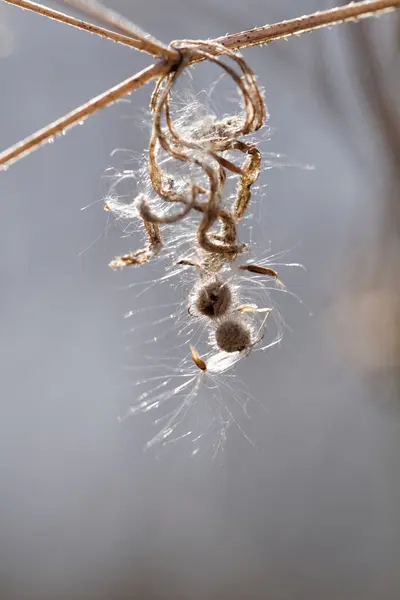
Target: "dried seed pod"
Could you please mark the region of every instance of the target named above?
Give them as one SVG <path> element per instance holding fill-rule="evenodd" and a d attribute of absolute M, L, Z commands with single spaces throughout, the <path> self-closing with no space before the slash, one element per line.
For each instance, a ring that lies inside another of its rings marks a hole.
<path fill-rule="evenodd" d="M 241 352 L 252 347 L 252 330 L 248 322 L 236 317 L 230 317 L 223 320 L 218 326 L 215 332 L 215 340 L 219 349 L 228 353 Z"/>
<path fill-rule="evenodd" d="M 194 292 L 193 302 L 195 311 L 200 314 L 211 319 L 223 317 L 232 305 L 232 293 L 229 284 L 217 278 L 216 278 L 197 287 Z"/>

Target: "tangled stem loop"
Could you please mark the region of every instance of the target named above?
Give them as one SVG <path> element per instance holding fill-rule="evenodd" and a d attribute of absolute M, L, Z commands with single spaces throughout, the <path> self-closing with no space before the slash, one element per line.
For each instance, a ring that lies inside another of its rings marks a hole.
<path fill-rule="evenodd" d="M 240 54 L 217 42 L 184 40 L 170 43 L 170 47 L 180 53 L 181 59 L 179 63 L 171 63 L 171 70 L 159 78 L 152 96 L 150 106 L 153 117 L 153 125 L 150 139 L 148 164 L 151 184 L 159 199 L 165 202 L 182 204 L 183 208 L 176 213 L 157 212 L 151 208 L 149 200 L 142 196 L 137 204 L 138 212 L 144 223 L 154 225 L 149 231 L 155 231 L 161 240 L 160 225 L 174 223 L 185 219 L 193 209 L 202 215 L 197 232 L 197 243 L 203 251 L 224 256 L 226 260 L 231 260 L 246 248 L 237 241 L 237 223 L 244 215 L 251 199 L 251 187 L 259 176 L 261 165 L 261 154 L 254 143 L 241 139 L 261 129 L 267 118 L 267 110 L 255 73 Z M 173 88 L 186 69 L 200 60 L 207 60 L 219 66 L 231 79 L 237 88 L 242 100 L 243 114 L 230 116 L 219 119 L 212 117 L 185 128 L 174 123 L 171 106 Z M 165 161 L 165 156 L 184 165 L 197 174 L 175 180 L 176 176 L 169 173 L 162 166 Z M 235 202 L 229 207 L 222 200 L 228 172 L 238 177 Z M 244 154 L 246 158 L 242 165 L 235 164 L 230 157 L 234 151 Z M 149 247 L 158 246 L 150 237 L 145 257 L 150 257 Z M 211 231 L 218 221 L 221 227 L 218 233 Z M 143 252 L 139 251 L 142 259 Z"/>

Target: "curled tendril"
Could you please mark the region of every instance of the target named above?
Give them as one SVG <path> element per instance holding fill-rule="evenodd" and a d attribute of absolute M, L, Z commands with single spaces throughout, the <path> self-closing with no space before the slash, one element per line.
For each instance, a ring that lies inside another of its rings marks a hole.
<path fill-rule="evenodd" d="M 267 118 L 267 110 L 255 73 L 241 55 L 218 43 L 192 40 L 184 40 L 171 43 L 170 47 L 179 52 L 182 60 L 158 80 L 152 96 L 150 108 L 153 114 L 153 126 L 149 145 L 148 164 L 151 184 L 158 197 L 165 202 L 181 204 L 183 209 L 172 214 L 158 213 L 152 210 L 147 199 L 141 195 L 136 202 L 138 212 L 144 223 L 149 240 L 147 248 L 126 256 L 126 264 L 142 264 L 159 252 L 162 244 L 160 225 L 176 223 L 186 218 L 192 210 L 202 214 L 196 236 L 199 247 L 205 252 L 215 256 L 215 264 L 222 264 L 220 260 L 230 261 L 247 248 L 237 241 L 237 222 L 244 216 L 251 198 L 251 187 L 259 176 L 261 165 L 261 155 L 255 144 L 241 140 L 245 136 L 253 133 L 263 126 Z M 171 100 L 173 88 L 186 69 L 198 60 L 204 59 L 216 64 L 232 79 L 238 90 L 243 102 L 243 114 L 212 120 L 208 125 L 183 132 L 176 128 L 171 109 Z M 194 167 L 203 174 L 204 186 L 187 177 L 176 186 L 175 178 L 162 167 L 161 156 L 162 151 L 174 160 Z M 239 177 L 235 200 L 229 208 L 222 201 L 228 171 Z M 236 164 L 225 153 L 237 151 L 246 156 L 241 166 Z M 218 234 L 212 231 L 218 222 L 220 227 Z"/>

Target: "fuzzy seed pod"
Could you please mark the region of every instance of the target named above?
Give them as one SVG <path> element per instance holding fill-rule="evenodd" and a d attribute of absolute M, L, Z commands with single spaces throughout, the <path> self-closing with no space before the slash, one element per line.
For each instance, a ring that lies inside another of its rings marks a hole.
<path fill-rule="evenodd" d="M 231 317 L 222 321 L 218 326 L 215 333 L 215 341 L 220 350 L 230 353 L 235 352 L 240 352 L 252 346 L 252 340 L 251 329 L 247 323 L 242 321 L 238 318 Z"/>
<path fill-rule="evenodd" d="M 200 286 L 195 290 L 194 297 L 194 305 L 195 311 L 201 315 L 212 319 L 222 317 L 229 309 L 232 303 L 232 293 L 228 284 L 217 278 L 205 284 Z"/>

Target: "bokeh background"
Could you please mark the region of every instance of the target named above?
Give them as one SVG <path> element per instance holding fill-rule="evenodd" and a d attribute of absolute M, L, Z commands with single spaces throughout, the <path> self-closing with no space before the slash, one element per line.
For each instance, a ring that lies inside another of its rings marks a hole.
<path fill-rule="evenodd" d="M 102 201 L 110 183 L 103 176 L 114 148 L 128 148 L 138 155 L 147 144 L 148 126 L 143 125 L 150 87 L 98 115 L 1 174 L 1 245 L 0 599 L 139 599 L 397 600 L 400 595 L 400 310 L 399 306 L 400 158 L 400 22 L 397 14 L 356 25 L 348 25 L 245 51 L 266 90 L 272 133 L 263 150 L 288 155 L 287 163 L 313 165 L 315 170 L 287 167 L 265 171 L 260 182 L 268 186 L 256 235 L 271 240 L 274 251 L 292 248 L 287 260 L 304 263 L 308 271 L 285 270 L 284 281 L 308 308 L 284 299 L 282 307 L 289 326 L 281 346 L 266 354 L 255 354 L 240 364 L 240 376 L 267 409 L 263 414 L 250 406 L 246 429 L 256 449 L 233 427 L 218 462 L 205 453 L 194 457 L 179 443 L 167 452 L 143 453 L 143 444 L 154 433 L 150 420 L 140 416 L 119 424 L 118 410 L 134 401 L 136 372 L 126 369 L 140 359 L 146 331 L 130 331 L 123 314 L 136 306 L 136 289 L 127 285 L 149 277 L 138 270 L 116 274 L 106 266 L 113 256 L 140 245 L 139 236 L 123 240 L 120 227 L 108 227 Z M 147 65 L 147 56 L 1 3 L 0 8 L 0 141 L 3 149 Z M 213 37 L 329 7 L 329 0 L 201 0 L 110 0 L 110 5 L 162 40 Z M 162 301 L 165 287 L 154 288 L 154 300 Z M 207 85 L 207 69 L 200 72 Z"/>

